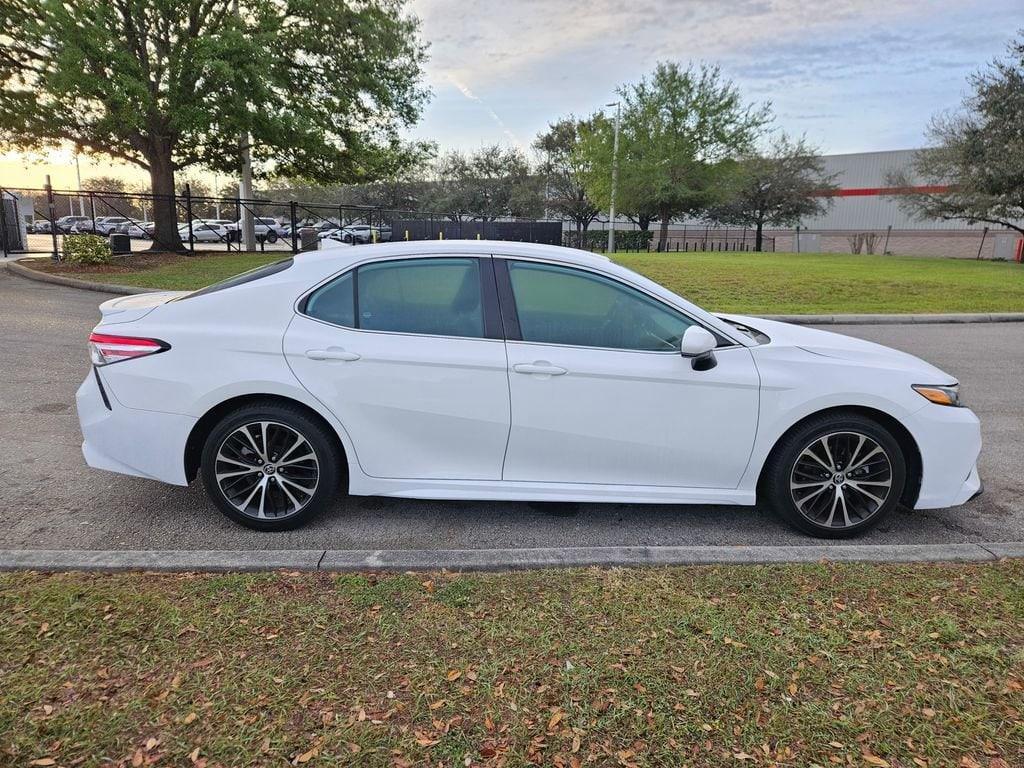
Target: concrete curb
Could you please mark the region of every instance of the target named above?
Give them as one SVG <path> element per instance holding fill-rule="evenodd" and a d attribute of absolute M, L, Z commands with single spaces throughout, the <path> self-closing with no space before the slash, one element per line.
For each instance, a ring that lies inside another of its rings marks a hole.
<path fill-rule="evenodd" d="M 45 571 L 268 571 L 280 569 L 310 571 L 437 571 L 501 571 L 544 568 L 636 566 L 842 562 L 893 563 L 936 562 L 989 562 L 1004 558 L 1024 558 L 1024 542 L 991 543 L 866 545 L 819 544 L 780 546 L 679 546 L 546 548 L 457 550 L 348 550 L 180 551 L 0 550 L 0 571 L 24 570 Z"/>
<path fill-rule="evenodd" d="M 937 314 L 848 314 L 826 315 L 761 315 L 765 319 L 801 325 L 890 325 L 913 324 L 1024 322 L 1024 312 L 1018 313 L 959 313 Z M 11 272 L 28 279 L 98 292 L 123 295 L 158 292 L 154 289 L 100 283 L 46 273 L 10 261 L 3 263 Z"/>
<path fill-rule="evenodd" d="M 19 276 L 36 281 L 97 292 L 124 295 L 133 295 L 142 293 L 159 292 L 154 289 L 100 283 L 47 273 L 32 269 L 11 261 L 3 263 L 7 270 Z"/>
<path fill-rule="evenodd" d="M 760 316 L 766 319 L 801 325 L 889 325 L 1010 322 L 1024 322 L 1024 312 L 1020 313 L 956 313 L 934 314 L 854 314 L 822 315 L 766 315 Z"/>

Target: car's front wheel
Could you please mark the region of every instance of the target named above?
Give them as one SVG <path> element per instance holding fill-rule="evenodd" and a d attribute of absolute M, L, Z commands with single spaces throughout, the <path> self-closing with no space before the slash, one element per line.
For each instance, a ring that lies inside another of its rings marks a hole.
<path fill-rule="evenodd" d="M 329 506 L 335 497 L 339 484 L 342 460 L 334 441 L 325 428 L 297 407 L 275 403 L 259 403 L 243 407 L 226 415 L 207 437 L 202 454 L 201 473 L 208 494 L 226 516 L 248 527 L 265 531 L 280 531 L 298 527 Z"/>
<path fill-rule="evenodd" d="M 907 465 L 899 442 L 883 425 L 860 414 L 834 413 L 812 419 L 786 436 L 775 449 L 766 468 L 764 488 L 768 501 L 783 518 L 804 532 L 823 538 L 846 538 L 858 535 L 877 524 L 898 505 L 906 480 Z"/>

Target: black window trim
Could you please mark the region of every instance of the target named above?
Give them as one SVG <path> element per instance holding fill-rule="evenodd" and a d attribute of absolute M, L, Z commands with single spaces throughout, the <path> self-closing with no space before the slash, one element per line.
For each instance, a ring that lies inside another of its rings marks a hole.
<path fill-rule="evenodd" d="M 369 259 L 350 266 L 344 270 L 325 279 L 305 293 L 296 303 L 296 311 L 304 317 L 329 326 L 362 333 L 378 333 L 407 336 L 495 341 L 504 341 L 504 337 L 492 257 L 487 254 L 470 254 L 454 252 L 449 254 L 433 254 L 429 256 L 405 255 L 379 259 Z M 358 289 L 359 271 L 362 267 L 396 261 L 423 262 L 452 259 L 476 260 L 478 267 L 484 328 L 484 336 L 452 336 L 441 334 L 430 334 L 407 331 L 366 329 L 359 327 L 359 298 Z M 354 326 L 340 325 L 309 314 L 307 308 L 310 297 L 319 290 L 348 275 L 352 275 Z"/>
<path fill-rule="evenodd" d="M 695 325 L 709 331 L 720 342 L 715 350 L 721 350 L 744 346 L 708 326 L 684 310 L 669 304 L 659 297 L 652 294 L 641 287 L 594 269 L 590 269 L 583 265 L 573 264 L 548 259 L 516 256 L 493 255 L 502 315 L 505 326 L 505 340 L 534 345 L 563 347 L 644 354 L 679 355 L 679 351 L 669 350 L 644 350 L 569 344 L 550 342 L 527 341 L 523 340 L 508 267 L 508 262 L 538 263 L 588 273 L 616 283 L 643 294 L 664 308 L 682 315 Z"/>

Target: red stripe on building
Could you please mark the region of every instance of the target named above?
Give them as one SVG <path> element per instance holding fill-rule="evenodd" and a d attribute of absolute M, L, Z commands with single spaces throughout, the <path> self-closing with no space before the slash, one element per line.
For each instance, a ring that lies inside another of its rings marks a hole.
<path fill-rule="evenodd" d="M 911 194 L 937 194 L 950 191 L 950 187 L 946 185 L 932 185 L 930 186 L 896 187 L 862 188 L 850 188 L 818 193 L 818 196 L 839 197 L 880 196 Z"/>

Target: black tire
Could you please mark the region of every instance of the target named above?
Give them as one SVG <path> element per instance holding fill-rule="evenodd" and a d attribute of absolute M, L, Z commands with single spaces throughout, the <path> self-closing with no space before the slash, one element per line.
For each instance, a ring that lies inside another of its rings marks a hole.
<path fill-rule="evenodd" d="M 272 229 L 267 232 L 265 238 L 267 243 L 273 244 L 277 241 L 278 237 L 277 233 Z"/>
<path fill-rule="evenodd" d="M 353 236 L 350 234 L 344 234 L 342 237 L 343 242 L 347 244 L 353 244 Z"/>
<path fill-rule="evenodd" d="M 201 460 L 201 474 L 207 493 L 223 514 L 246 527 L 263 531 L 283 531 L 298 527 L 329 507 L 335 499 L 344 470 L 344 459 L 327 429 L 296 406 L 268 401 L 244 406 L 226 415 L 211 431 L 204 444 Z M 240 431 L 251 427 L 248 453 L 237 450 L 247 445 Z M 263 491 L 254 490 L 250 501 L 244 497 L 250 493 L 250 482 L 264 485 Z M 277 462 L 286 460 L 278 466 L 261 459 L 262 454 Z M 234 469 L 239 477 L 227 478 L 223 475 Z M 315 457 L 301 462 L 294 461 L 310 453 Z M 288 445 L 298 446 L 297 454 L 287 450 Z M 263 444 L 263 435 L 268 435 L 269 451 Z M 306 444 L 295 442 L 295 436 L 301 436 Z M 257 508 L 261 504 L 265 516 L 260 517 Z M 312 493 L 304 493 L 298 488 L 310 488 Z M 256 452 L 261 447 L 266 454 Z M 234 495 L 234 504 L 228 494 Z"/>
<path fill-rule="evenodd" d="M 893 435 L 877 421 L 859 414 L 837 412 L 810 419 L 788 434 L 777 444 L 766 465 L 761 489 L 765 500 L 786 521 L 803 532 L 820 538 L 837 539 L 854 537 L 872 528 L 892 512 L 899 503 L 906 482 L 907 464 L 899 443 Z"/>

